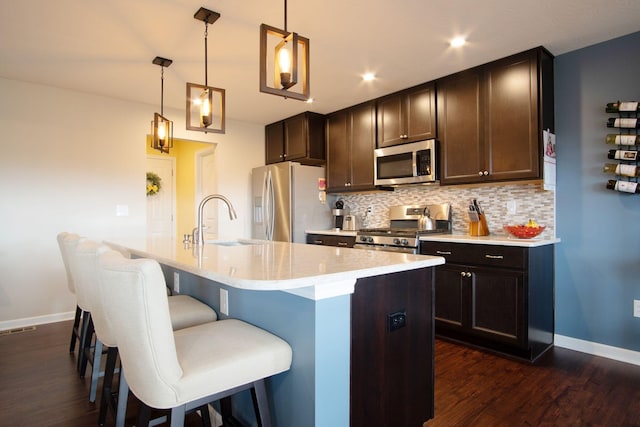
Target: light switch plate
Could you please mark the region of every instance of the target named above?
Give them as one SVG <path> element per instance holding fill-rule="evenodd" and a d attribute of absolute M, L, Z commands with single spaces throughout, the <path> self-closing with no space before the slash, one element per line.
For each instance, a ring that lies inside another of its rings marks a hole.
<path fill-rule="evenodd" d="M 178 272 L 174 272 L 173 275 L 173 292 L 175 293 L 179 293 L 180 291 L 179 274 Z"/>
<path fill-rule="evenodd" d="M 639 317 L 640 319 L 640 300 L 634 300 L 634 309 L 633 313 L 634 317 Z"/>
<path fill-rule="evenodd" d="M 129 216 L 129 206 L 124 204 L 120 204 L 116 205 L 116 216 L 121 217 L 125 217 Z"/>
<path fill-rule="evenodd" d="M 228 315 L 229 315 L 229 310 L 228 291 L 225 289 L 220 289 L 220 310 L 221 314 Z"/>

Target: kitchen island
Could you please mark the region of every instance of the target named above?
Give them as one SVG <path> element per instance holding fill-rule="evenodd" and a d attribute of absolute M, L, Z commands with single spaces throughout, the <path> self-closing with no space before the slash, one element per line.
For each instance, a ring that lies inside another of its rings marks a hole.
<path fill-rule="evenodd" d="M 120 240 L 106 242 L 134 257 L 154 258 L 162 264 L 168 284 L 211 305 L 222 317 L 238 318 L 263 328 L 285 339 L 293 349 L 292 369 L 268 380 L 274 425 L 282 427 L 314 426 L 323 427 L 375 425 L 389 419 L 388 425 L 419 425 L 433 416 L 433 267 L 444 263 L 444 258 L 439 257 L 278 242 L 238 240 L 215 241 L 194 247 L 170 240 L 144 239 L 127 241 Z M 248 425 L 255 425 L 249 395 L 245 394 L 234 400 L 235 416 Z"/>

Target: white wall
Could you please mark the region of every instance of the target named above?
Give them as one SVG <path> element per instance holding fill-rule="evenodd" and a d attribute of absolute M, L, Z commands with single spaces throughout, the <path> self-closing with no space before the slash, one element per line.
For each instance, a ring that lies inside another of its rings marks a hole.
<path fill-rule="evenodd" d="M 65 273 L 56 240 L 57 232 L 72 231 L 93 238 L 115 237 L 144 234 L 146 225 L 145 166 L 145 137 L 148 132 L 155 106 L 141 104 L 0 78 L 0 195 L 2 199 L 0 213 L 0 329 L 46 322 L 67 316 L 75 308 L 75 299 L 67 289 Z M 251 168 L 264 163 L 264 129 L 262 125 L 228 121 L 226 135 L 208 134 L 184 131 L 184 111 L 167 110 L 166 114 L 174 120 L 176 137 L 217 143 L 218 189 L 232 200 L 239 214 L 239 220 L 225 225 L 228 231 L 242 237 L 250 237 L 250 202 L 249 189 Z M 116 205 L 126 205 L 130 214 L 124 218 L 116 216 Z"/>

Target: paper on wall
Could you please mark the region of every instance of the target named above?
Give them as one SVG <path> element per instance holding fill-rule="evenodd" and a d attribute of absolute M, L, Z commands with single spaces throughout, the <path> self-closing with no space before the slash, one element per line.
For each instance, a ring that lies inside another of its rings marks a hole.
<path fill-rule="evenodd" d="M 543 177 L 543 189 L 548 190 L 555 191 L 556 183 L 556 136 L 548 130 L 543 130 L 544 154 Z"/>

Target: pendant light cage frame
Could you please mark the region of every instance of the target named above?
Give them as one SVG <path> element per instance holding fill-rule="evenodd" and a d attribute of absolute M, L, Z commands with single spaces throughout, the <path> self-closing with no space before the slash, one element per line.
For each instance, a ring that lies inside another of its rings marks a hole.
<path fill-rule="evenodd" d="M 266 93 L 299 100 L 306 101 L 310 99 L 310 75 L 309 71 L 310 51 L 310 43 L 309 39 L 296 33 L 291 33 L 266 24 L 261 24 L 260 29 L 260 92 Z M 291 53 L 291 67 L 289 82 L 283 79 L 279 63 L 277 59 L 281 49 L 289 46 Z M 267 77 L 273 74 L 272 85 Z M 301 81 L 301 87 L 297 84 Z M 273 69 L 273 73 L 268 72 Z"/>
<path fill-rule="evenodd" d="M 156 56 L 151 63 L 161 66 L 161 113 L 154 113 L 154 118 L 151 122 L 151 148 L 168 154 L 170 149 L 173 148 L 173 122 L 165 117 L 163 110 L 164 86 L 164 69 L 172 64 L 173 60 Z"/>
<path fill-rule="evenodd" d="M 205 55 L 205 85 L 187 82 L 186 87 L 186 129 L 208 133 L 225 133 L 225 123 L 226 93 L 225 89 L 211 86 L 208 85 L 208 48 L 207 44 L 208 32 L 208 25 L 215 23 L 220 17 L 219 13 L 201 7 L 194 15 L 195 20 L 196 19 L 205 23 L 205 35 L 204 39 Z"/>

